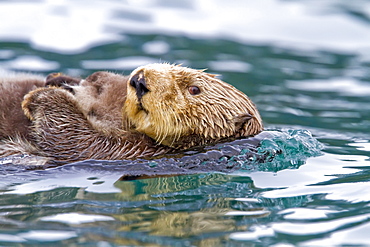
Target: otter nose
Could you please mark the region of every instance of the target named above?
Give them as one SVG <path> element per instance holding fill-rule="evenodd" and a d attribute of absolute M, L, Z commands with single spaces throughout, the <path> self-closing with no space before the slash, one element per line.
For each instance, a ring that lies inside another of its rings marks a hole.
<path fill-rule="evenodd" d="M 136 94 L 139 100 L 143 97 L 142 96 L 146 94 L 149 90 L 146 86 L 145 78 L 143 72 L 139 72 L 131 77 L 130 82 L 129 82 L 132 87 L 135 88 L 136 92 Z"/>

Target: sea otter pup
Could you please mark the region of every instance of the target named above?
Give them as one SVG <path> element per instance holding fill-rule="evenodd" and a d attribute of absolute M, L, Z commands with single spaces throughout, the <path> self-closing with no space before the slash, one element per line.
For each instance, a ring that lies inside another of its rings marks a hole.
<path fill-rule="evenodd" d="M 44 87 L 49 84 L 53 85 L 57 84 L 63 86 L 67 84 L 69 86 L 79 84 L 80 79 L 67 76 L 58 73 L 50 74 L 45 80 L 42 76 L 24 73 L 15 73 L 3 71 L 0 71 L 0 91 L 1 95 L 0 100 L 0 140 L 7 138 L 23 137 L 28 140 L 29 136 L 31 122 L 25 115 L 21 107 L 21 103 L 23 100 L 25 95 L 36 88 Z"/>
<path fill-rule="evenodd" d="M 29 138 L 14 141 L 5 140 L 0 149 L 13 150 L 29 153 L 46 157 L 54 161 L 59 161 L 63 163 L 88 159 L 123 159 L 146 158 L 193 147 L 211 144 L 231 138 L 244 137 L 255 135 L 262 131 L 263 127 L 260 116 L 255 106 L 246 95 L 230 85 L 205 72 L 184 67 L 166 64 L 152 64 L 135 69 L 128 77 L 105 72 L 96 72 L 78 85 L 70 85 L 68 89 L 57 87 L 49 87 L 37 88 L 26 95 L 22 104 L 22 108 L 25 114 L 32 123 L 32 127 L 29 133 Z M 33 148 L 28 148 L 31 142 Z"/>
<path fill-rule="evenodd" d="M 21 136 L 22 137 L 28 138 L 29 129 L 28 128 L 31 123 L 29 119 L 24 115 L 23 111 L 20 106 L 23 99 L 24 95 L 33 90 L 39 87 L 43 87 L 45 83 L 44 79 L 40 76 L 28 74 L 15 73 L 0 71 L 0 90 L 1 94 L 0 101 L 0 140 L 9 137 Z"/>

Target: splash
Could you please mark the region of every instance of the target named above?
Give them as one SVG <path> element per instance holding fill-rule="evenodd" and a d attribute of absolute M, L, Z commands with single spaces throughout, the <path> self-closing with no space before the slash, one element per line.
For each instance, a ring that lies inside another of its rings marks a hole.
<path fill-rule="evenodd" d="M 189 174 L 209 172 L 218 172 L 227 173 L 236 172 L 268 171 L 275 172 L 285 169 L 296 169 L 305 164 L 307 158 L 318 156 L 322 154 L 323 145 L 314 138 L 308 130 L 270 130 L 263 132 L 255 137 L 240 139 L 207 147 L 203 149 L 193 150 L 171 157 L 166 157 L 150 160 L 138 160 L 125 163 L 125 174 L 122 178 L 133 179 L 142 178 L 150 176 L 162 176 L 180 174 Z"/>
<path fill-rule="evenodd" d="M 57 170 L 63 173 L 68 173 L 68 169 L 95 170 L 102 170 L 121 173 L 124 180 L 138 179 L 154 177 L 214 172 L 228 173 L 235 172 L 269 171 L 274 172 L 285 169 L 295 169 L 304 164 L 308 158 L 320 155 L 323 145 L 314 138 L 308 130 L 268 130 L 254 137 L 240 139 L 202 148 L 189 150 L 183 153 L 170 155 L 149 160 L 140 159 L 136 160 L 128 160 L 106 161 L 90 160 L 68 164 L 57 168 L 48 169 L 47 173 Z M 34 169 L 39 170 L 41 167 L 33 167 L 32 163 L 36 157 L 22 156 L 16 157 L 8 157 L 0 160 L 1 173 L 8 174 L 10 172 L 20 174 L 21 170 L 25 171 Z M 42 173 L 47 171 L 40 171 Z"/>
<path fill-rule="evenodd" d="M 295 130 L 289 129 L 275 132 L 273 137 L 262 140 L 257 150 L 257 154 L 266 158 L 263 162 L 255 158 L 252 162 L 244 163 L 241 167 L 243 169 L 250 170 L 269 171 L 276 172 L 285 169 L 296 169 L 303 165 L 309 157 L 314 157 L 322 155 L 322 150 L 325 146 L 315 139 L 308 130 L 301 130 L 303 129 Z"/>

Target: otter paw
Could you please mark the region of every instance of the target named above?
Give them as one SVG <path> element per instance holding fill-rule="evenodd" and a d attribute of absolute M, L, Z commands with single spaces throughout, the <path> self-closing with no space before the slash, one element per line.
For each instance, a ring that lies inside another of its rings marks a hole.
<path fill-rule="evenodd" d="M 61 73 L 50 73 L 46 78 L 46 84 L 44 85 L 51 87 L 49 86 L 59 87 L 71 92 L 74 93 L 72 85 L 73 86 L 79 85 L 79 84 L 81 80 L 77 78 L 75 78 L 65 75 Z"/>
<path fill-rule="evenodd" d="M 54 87 L 48 88 L 38 88 L 32 91 L 25 95 L 22 104 L 22 108 L 25 114 L 29 119 L 33 121 L 36 113 L 43 110 L 42 109 L 59 107 L 62 98 L 69 98 L 71 94 L 63 89 L 58 88 Z"/>

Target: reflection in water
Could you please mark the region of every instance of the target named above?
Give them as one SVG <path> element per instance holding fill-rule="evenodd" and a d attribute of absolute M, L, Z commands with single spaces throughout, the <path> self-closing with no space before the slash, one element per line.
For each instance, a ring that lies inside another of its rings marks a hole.
<path fill-rule="evenodd" d="M 243 224 L 239 226 L 233 217 L 227 216 L 228 213 L 237 211 L 232 207 L 235 202 L 232 198 L 225 198 L 225 192 L 221 190 L 214 190 L 213 186 L 220 186 L 228 190 L 230 189 L 229 185 L 233 183 L 233 177 L 221 174 L 209 174 L 205 175 L 194 175 L 170 177 L 132 181 L 118 181 L 114 184 L 123 191 L 116 195 L 120 200 L 141 201 L 146 201 L 151 210 L 146 212 L 142 210 L 133 210 L 133 212 L 116 215 L 113 217 L 122 222 L 126 222 L 127 225 L 117 230 L 128 232 L 133 231 L 146 232 L 151 236 L 186 238 L 190 239 L 195 238 L 200 239 L 199 246 L 205 246 L 210 243 L 219 245 L 222 239 L 212 239 L 209 234 L 213 233 L 221 236 L 228 232 L 246 230 L 248 226 Z M 249 213 L 245 216 L 239 216 L 239 220 L 243 218 L 255 218 L 268 216 L 269 212 L 258 206 L 242 210 Z M 250 183 L 239 184 L 235 189 L 241 192 L 250 190 L 254 185 Z"/>
<path fill-rule="evenodd" d="M 258 188 L 250 177 L 211 173 L 126 181 L 116 180 L 112 189 L 103 192 L 98 188 L 113 181 L 108 175 L 113 171 L 100 171 L 82 166 L 73 170 L 76 174 L 75 179 L 85 179 L 91 182 L 87 187 L 83 188 L 84 180 L 68 188 L 67 172 L 71 167 L 65 166 L 58 175 L 58 168 L 50 173 L 44 172 L 44 176 L 28 183 L 28 187 L 35 187 L 35 192 L 22 195 L 9 192 L 1 196 L 0 213 L 0 222 L 14 235 L 19 237 L 26 236 L 37 237 L 37 231 L 41 231 L 45 228 L 60 231 L 60 236 L 65 236 L 68 244 L 77 241 L 89 243 L 104 241 L 117 244 L 130 245 L 152 246 L 156 244 L 173 246 L 177 244 L 181 246 L 191 243 L 197 246 L 220 246 L 226 241 L 242 241 L 249 240 L 269 244 L 276 243 L 282 234 L 288 234 L 290 227 L 307 225 L 299 231 L 301 236 L 321 225 L 320 223 L 333 221 L 337 227 L 349 228 L 348 222 L 361 223 L 364 219 L 361 215 L 360 207 L 367 211 L 363 204 L 356 206 L 350 202 L 327 201 L 342 199 L 346 191 L 339 186 L 343 183 L 338 180 L 337 188 L 331 192 L 336 192 L 337 199 L 331 199 L 330 194 L 325 200 L 325 194 L 331 191 L 325 184 L 296 189 L 294 185 L 285 188 Z M 38 191 L 49 184 L 41 184 L 49 176 L 57 177 L 53 181 L 61 185 L 46 191 Z M 349 205 L 353 214 L 358 216 L 349 221 L 345 220 Z M 326 210 L 320 204 L 329 205 L 330 211 L 317 217 L 318 210 Z M 17 231 L 22 228 L 26 233 L 31 225 L 34 233 L 20 236 Z M 332 229 L 332 224 L 326 223 L 324 229 L 309 238 L 315 238 L 327 229 Z M 302 218 L 301 209 L 306 209 L 306 217 Z M 120 178 L 119 171 L 113 177 Z M 63 231 L 70 231 L 71 233 L 64 235 Z M 75 237 L 69 238 L 76 231 Z M 284 190 L 291 191 L 284 194 Z M 54 232 L 49 236 L 56 236 Z M 73 219 L 67 220 L 70 215 Z M 344 193 L 338 193 L 340 189 Z"/>
<path fill-rule="evenodd" d="M 63 231 L 69 229 L 75 232 L 88 231 L 87 235 L 83 234 L 76 237 L 79 239 L 88 238 L 84 241 L 107 241 L 119 244 L 129 244 L 150 245 L 154 243 L 174 246 L 176 242 L 181 245 L 189 241 L 199 246 L 205 246 L 209 244 L 220 245 L 226 238 L 228 233 L 234 231 L 246 231 L 253 220 L 268 217 L 270 212 L 254 200 L 250 202 L 237 200 L 228 196 L 233 195 L 244 197 L 255 196 L 253 183 L 248 177 L 240 178 L 228 175 L 214 173 L 216 174 L 192 175 L 130 181 L 116 181 L 115 187 L 120 189 L 120 193 L 94 193 L 82 188 L 58 188 L 47 191 L 24 195 L 20 199 L 12 193 L 2 197 L 2 205 L 17 204 L 18 208 L 0 207 L 0 213 L 7 215 L 5 219 L 10 219 L 6 225 L 11 232 L 21 228 L 26 230 L 29 226 L 28 222 L 33 225 L 34 230 L 42 229 L 46 226 L 50 229 L 55 229 L 55 223 L 59 223 L 58 230 Z M 108 227 L 107 229 L 96 232 L 94 228 Z M 71 215 L 75 218 L 68 220 Z"/>

